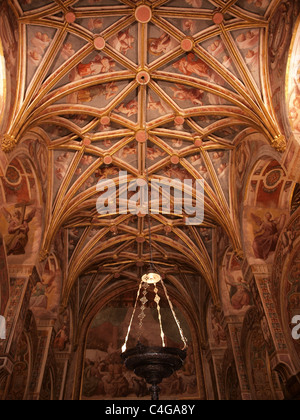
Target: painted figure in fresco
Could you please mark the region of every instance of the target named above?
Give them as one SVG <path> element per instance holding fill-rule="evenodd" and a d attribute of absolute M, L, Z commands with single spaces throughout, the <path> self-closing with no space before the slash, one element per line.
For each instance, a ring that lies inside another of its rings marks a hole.
<path fill-rule="evenodd" d="M 47 287 L 44 283 L 40 282 L 38 282 L 35 287 L 31 296 L 30 304 L 31 308 L 37 307 L 40 308 L 47 308 L 47 304 L 46 291 Z"/>
<path fill-rule="evenodd" d="M 208 47 L 208 51 L 214 56 L 216 57 L 217 56 L 225 51 L 225 46 L 221 40 L 217 39 Z"/>
<path fill-rule="evenodd" d="M 78 93 L 77 98 L 77 102 L 80 103 L 88 103 L 90 102 L 94 99 L 101 96 L 105 96 L 105 99 L 108 100 L 115 96 L 118 92 L 118 86 L 113 82 L 104 85 L 94 86 L 90 88 L 81 90 Z"/>
<path fill-rule="evenodd" d="M 64 351 L 66 347 L 66 345 L 69 341 L 69 339 L 68 330 L 66 325 L 63 325 L 63 326 L 59 331 L 56 336 L 54 342 L 54 349 L 56 349 L 59 351 Z"/>
<path fill-rule="evenodd" d="M 40 55 L 36 50 L 30 50 L 29 53 L 29 60 L 34 66 L 38 66 L 42 59 L 41 53 Z"/>
<path fill-rule="evenodd" d="M 222 327 L 216 314 L 212 314 L 211 322 L 212 324 L 212 332 L 215 344 L 215 345 L 220 346 L 221 342 L 226 342 L 227 339 L 226 334 L 223 327 Z"/>
<path fill-rule="evenodd" d="M 119 173 L 119 169 L 116 167 L 104 167 L 96 170 L 95 175 L 95 176 L 98 180 L 105 179 L 106 179 L 110 177 L 114 177 L 118 175 Z"/>
<path fill-rule="evenodd" d="M 174 93 L 173 98 L 178 100 L 181 101 L 191 101 L 193 105 L 203 106 L 203 96 L 204 92 L 202 90 L 195 88 L 188 88 L 184 86 L 176 84 L 176 88 L 172 87 L 172 89 Z"/>
<path fill-rule="evenodd" d="M 72 44 L 70 43 L 65 43 L 61 51 L 61 55 L 64 60 L 67 60 L 72 57 L 75 53 L 75 51 Z"/>
<path fill-rule="evenodd" d="M 37 32 L 33 38 L 31 40 L 31 44 L 34 48 L 29 50 L 29 59 L 32 64 L 36 66 L 38 66 L 46 50 L 50 44 L 52 40 L 46 33 Z"/>
<path fill-rule="evenodd" d="M 259 52 L 258 48 L 259 44 L 259 31 L 257 30 L 250 30 L 246 33 L 241 33 L 237 38 L 237 43 L 240 49 L 245 50 L 247 50 L 247 54 L 245 56 L 246 64 L 255 69 L 258 64 L 259 58 Z"/>
<path fill-rule="evenodd" d="M 93 375 L 93 370 L 94 362 L 91 361 L 87 359 L 85 362 L 84 373 L 84 374 L 83 395 L 86 397 L 90 397 L 96 394 L 97 388 L 98 388 L 99 378 Z"/>
<path fill-rule="evenodd" d="M 59 280 L 60 276 L 60 270 L 53 267 L 49 267 L 43 272 L 42 277 L 40 282 L 38 282 L 33 291 L 30 301 L 30 309 L 39 317 L 52 317 L 58 309 L 59 304 L 60 292 Z"/>
<path fill-rule="evenodd" d="M 227 285 L 231 287 L 230 292 L 231 299 L 230 299 L 232 307 L 236 310 L 240 310 L 250 305 L 251 299 L 250 290 L 248 285 L 243 279 L 240 275 L 236 281 L 232 276 L 228 275 L 229 279 L 225 280 Z"/>
<path fill-rule="evenodd" d="M 158 56 L 159 56 L 166 53 L 170 51 L 174 48 L 176 44 L 173 40 L 170 35 L 164 33 L 158 38 L 150 38 L 148 42 L 148 51 L 152 54 Z"/>
<path fill-rule="evenodd" d="M 184 57 L 178 61 L 173 64 L 173 67 L 178 70 L 185 75 L 192 76 L 190 75 L 195 74 L 200 77 L 205 78 L 209 77 L 209 68 L 206 63 L 205 63 L 193 53 L 189 53 L 187 57 Z"/>
<path fill-rule="evenodd" d="M 89 30 L 93 31 L 97 31 L 101 29 L 102 29 L 103 25 L 103 20 L 100 18 L 90 18 L 88 22 L 88 26 Z"/>
<path fill-rule="evenodd" d="M 196 25 L 195 21 L 194 21 L 190 19 L 186 19 L 182 21 L 182 27 L 185 32 L 191 32 L 189 33 L 194 34 L 196 31 Z"/>
<path fill-rule="evenodd" d="M 155 146 L 153 147 L 148 147 L 147 150 L 147 158 L 152 161 L 160 157 L 166 156 L 166 152 L 165 152 L 162 150 Z"/>
<path fill-rule="evenodd" d="M 120 152 L 121 158 L 126 159 L 127 159 L 127 157 L 136 155 L 137 151 L 137 149 L 136 145 L 128 146 L 130 145 L 126 146 L 125 146 L 123 150 Z"/>
<path fill-rule="evenodd" d="M 7 69 L 10 74 L 13 72 L 18 59 L 16 52 L 18 45 L 17 35 L 18 29 L 14 30 L 14 26 L 7 12 L 9 9 L 8 2 L 1 2 L 1 12 L 4 11 L 0 15 L 0 35 L 3 46 L 5 56 L 5 60 Z"/>
<path fill-rule="evenodd" d="M 129 118 L 132 116 L 137 114 L 138 112 L 138 101 L 134 100 L 133 100 L 129 102 L 125 105 L 123 102 L 119 107 L 120 108 L 115 109 L 115 112 L 124 114 L 125 115 Z"/>
<path fill-rule="evenodd" d="M 104 395 L 107 397 L 114 398 L 127 397 L 130 392 L 130 388 L 129 381 L 123 373 L 124 368 L 121 363 L 119 353 L 116 352 L 105 355 L 103 358 L 99 358 L 94 361 L 87 358 L 85 362 L 83 394 L 85 397 L 100 396 Z"/>
<path fill-rule="evenodd" d="M 49 37 L 46 33 L 37 32 L 34 38 L 32 38 L 31 43 L 36 49 L 36 50 L 39 54 L 43 55 L 46 49 L 49 45 L 51 41 L 51 40 Z"/>
<path fill-rule="evenodd" d="M 282 254 L 284 256 L 288 255 L 292 252 L 295 239 L 296 239 L 296 234 L 290 227 L 283 232 L 281 240 L 283 245 L 283 249 Z"/>
<path fill-rule="evenodd" d="M 65 176 L 67 172 L 69 165 L 70 155 L 67 151 L 66 153 L 62 153 L 62 154 L 58 156 L 55 162 L 55 173 L 56 177 L 58 180 L 62 180 Z"/>
<path fill-rule="evenodd" d="M 257 47 L 259 42 L 259 30 L 249 30 L 249 31 L 245 33 L 241 33 L 237 38 L 237 43 L 240 49 L 248 49 Z"/>
<path fill-rule="evenodd" d="M 130 34 L 129 29 L 128 29 L 124 31 L 120 31 L 117 36 L 113 39 L 113 43 L 112 44 L 115 49 L 119 52 L 125 55 L 126 55 L 129 50 L 133 49 L 133 43 L 135 42 L 135 38 Z"/>
<path fill-rule="evenodd" d="M 191 162 L 193 166 L 199 173 L 204 180 L 209 181 L 210 177 L 206 166 L 201 156 L 201 155 L 196 154 L 198 155 L 191 156 Z"/>
<path fill-rule="evenodd" d="M 87 76 L 91 76 L 101 74 L 107 73 L 113 71 L 114 68 L 116 64 L 115 61 L 108 57 L 104 56 L 103 57 L 99 54 L 97 54 L 95 58 L 90 62 L 86 64 L 81 63 L 77 66 L 77 70 L 80 77 L 82 78 Z"/>
<path fill-rule="evenodd" d="M 258 216 L 251 214 L 252 218 L 259 227 L 259 230 L 255 232 L 255 238 L 253 244 L 253 250 L 256 258 L 267 260 L 271 252 L 275 251 L 279 237 L 284 225 L 286 218 L 285 214 L 278 218 L 274 219 L 271 213 L 267 212 L 263 220 Z"/>
<path fill-rule="evenodd" d="M 228 69 L 232 67 L 232 60 L 230 56 L 228 55 L 224 55 L 223 57 L 223 61 L 222 64 Z"/>
<path fill-rule="evenodd" d="M 16 205 L 16 209 L 12 215 L 7 209 L 3 208 L 2 211 L 9 225 L 8 228 L 8 236 L 6 240 L 7 255 L 24 255 L 25 251 L 28 241 L 29 227 L 29 223 L 34 219 L 36 212 L 36 208 L 32 209 L 26 216 L 26 210 L 27 206 L 33 203 L 27 203 L 29 204 Z"/>
<path fill-rule="evenodd" d="M 246 61 L 247 65 L 255 69 L 259 62 L 259 59 L 258 50 L 252 49 L 254 50 L 249 50 L 246 55 Z"/>
<path fill-rule="evenodd" d="M 177 149 L 182 147 L 183 143 L 184 142 L 180 139 L 171 139 L 172 147 Z"/>
<path fill-rule="evenodd" d="M 187 173 L 184 168 L 179 167 L 177 166 L 169 165 L 164 168 L 163 173 L 166 177 L 173 179 L 179 178 L 182 182 L 183 181 L 186 179 L 187 179 Z"/>
<path fill-rule="evenodd" d="M 300 114 L 300 61 L 299 63 L 299 67 L 297 73 L 297 81 L 295 78 L 294 83 L 294 88 L 291 95 L 290 106 L 289 117 L 293 126 L 294 129 L 299 132 L 300 130 L 300 124 L 299 120 Z"/>
<path fill-rule="evenodd" d="M 158 111 L 160 115 L 166 115 L 170 110 L 170 108 L 166 105 L 161 102 L 161 100 L 155 101 L 153 97 L 149 94 L 149 99 L 147 109 L 149 110 Z"/>

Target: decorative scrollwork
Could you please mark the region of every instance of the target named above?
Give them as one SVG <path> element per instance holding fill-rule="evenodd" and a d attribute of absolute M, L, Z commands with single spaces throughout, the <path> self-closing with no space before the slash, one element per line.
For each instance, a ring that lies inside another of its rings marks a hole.
<path fill-rule="evenodd" d="M 6 153 L 11 153 L 9 152 L 13 151 L 17 144 L 17 141 L 14 136 L 9 134 L 6 134 L 2 137 L 1 142 L 1 146 L 2 150 Z"/>
<path fill-rule="evenodd" d="M 285 136 L 282 134 L 275 136 L 272 142 L 273 147 L 278 151 L 282 153 L 286 151 L 287 144 Z"/>

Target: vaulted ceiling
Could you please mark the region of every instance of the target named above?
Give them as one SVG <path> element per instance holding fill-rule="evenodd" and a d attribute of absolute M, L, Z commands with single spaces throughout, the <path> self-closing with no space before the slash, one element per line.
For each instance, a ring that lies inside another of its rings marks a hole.
<path fill-rule="evenodd" d="M 2 149 L 9 153 L 25 138 L 34 134 L 45 141 L 47 148 L 44 158 L 47 169 L 47 210 L 45 216 L 45 231 L 42 243 L 42 257 L 49 255 L 55 236 L 63 227 L 68 245 L 68 266 L 63 298 L 66 303 L 75 282 L 81 276 L 101 270 L 112 278 L 118 278 L 121 273 L 141 273 L 144 265 L 150 260 L 148 218 L 143 215 L 119 214 L 98 215 L 96 204 L 98 198 L 97 183 L 104 179 L 119 179 L 119 171 L 128 171 L 128 181 L 136 179 L 203 179 L 205 183 L 205 220 L 201 226 L 188 226 L 184 215 L 151 214 L 151 235 L 153 242 L 153 258 L 164 274 L 192 276 L 199 274 L 205 279 L 216 302 L 218 293 L 214 273 L 216 252 L 213 239 L 218 225 L 227 234 L 235 251 L 241 254 L 242 248 L 236 194 L 236 162 L 234 152 L 246 135 L 258 133 L 278 151 L 284 150 L 285 140 L 277 123 L 272 103 L 267 61 L 268 55 L 267 39 L 270 20 L 278 4 L 279 0 L 154 0 L 150 1 L 116 0 L 18 0 L 8 0 L 17 18 L 19 27 L 19 71 L 16 90 L 16 100 L 6 135 L 2 141 Z"/>

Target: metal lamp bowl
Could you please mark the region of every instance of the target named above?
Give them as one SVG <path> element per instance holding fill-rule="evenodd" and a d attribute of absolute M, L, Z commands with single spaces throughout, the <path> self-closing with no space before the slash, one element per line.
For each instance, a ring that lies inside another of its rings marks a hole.
<path fill-rule="evenodd" d="M 177 348 L 165 347 L 147 347 L 139 344 L 134 348 L 128 350 L 121 355 L 127 369 L 133 371 L 137 376 L 145 379 L 148 384 L 152 385 L 151 390 L 153 400 L 158 400 L 159 390 L 158 385 L 166 378 L 170 377 L 174 372 L 181 369 L 186 358 L 186 351 Z"/>

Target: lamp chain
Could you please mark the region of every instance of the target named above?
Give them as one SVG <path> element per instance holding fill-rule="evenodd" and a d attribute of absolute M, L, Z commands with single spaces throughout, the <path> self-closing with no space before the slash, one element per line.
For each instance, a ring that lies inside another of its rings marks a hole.
<path fill-rule="evenodd" d="M 143 296 L 140 300 L 141 304 L 142 302 L 141 309 L 140 313 L 138 317 L 139 321 L 139 324 L 138 341 L 140 341 L 142 333 L 143 325 L 144 318 L 146 317 L 145 311 L 147 302 L 148 302 L 147 296 L 149 287 L 148 283 L 144 282 L 142 282 L 143 292 L 142 291 Z"/>
<path fill-rule="evenodd" d="M 154 301 L 156 302 L 157 306 L 158 317 L 160 326 L 161 337 L 162 341 L 162 346 L 165 347 L 166 347 L 165 336 L 163 329 L 161 312 L 160 303 L 161 298 L 159 297 L 158 292 L 157 284 L 155 284 L 154 287 L 154 291 L 156 296 L 155 297 Z"/>

